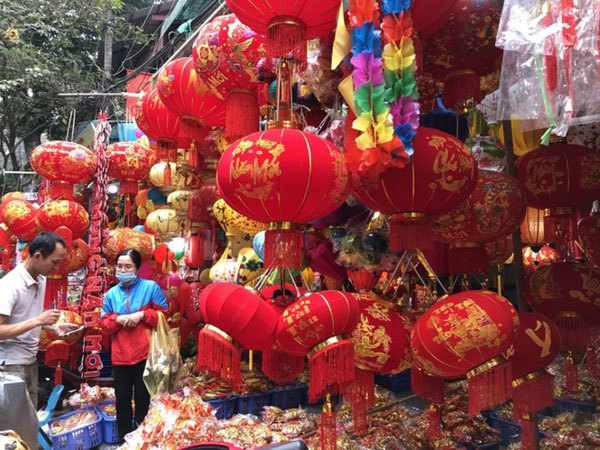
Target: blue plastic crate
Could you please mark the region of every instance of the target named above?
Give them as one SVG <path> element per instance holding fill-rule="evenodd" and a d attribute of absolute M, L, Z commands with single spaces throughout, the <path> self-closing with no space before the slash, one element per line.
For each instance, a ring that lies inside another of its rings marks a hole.
<path fill-rule="evenodd" d="M 411 385 L 410 384 L 411 377 L 410 370 L 409 370 L 393 375 L 375 375 L 375 383 L 378 385 L 395 393 L 406 391 L 410 390 Z"/>
<path fill-rule="evenodd" d="M 555 403 L 552 409 L 553 415 L 556 416 L 566 412 L 574 412 L 579 411 L 594 414 L 597 409 L 597 402 L 584 402 L 572 400 L 564 398 L 559 398 L 555 398 Z"/>
<path fill-rule="evenodd" d="M 278 407 L 282 409 L 287 409 L 296 408 L 303 404 L 306 390 L 305 386 L 295 386 L 293 387 L 277 390 L 270 391 L 270 405 Z"/>
<path fill-rule="evenodd" d="M 267 393 L 263 393 L 241 396 L 237 398 L 236 409 L 237 414 L 247 414 L 260 415 L 262 411 L 263 407 L 269 405 L 270 401 L 270 394 L 268 391 Z"/>
<path fill-rule="evenodd" d="M 236 409 L 237 397 L 231 397 L 233 398 L 228 398 L 208 401 L 216 412 L 216 417 L 219 419 L 228 419 L 232 417 L 236 413 Z"/>
<path fill-rule="evenodd" d="M 91 423 L 78 428 L 55 435 L 50 432 L 50 437 L 53 443 L 54 450 L 87 450 L 98 446 L 103 443 L 102 424 L 102 418 L 98 413 L 98 419 Z M 51 422 L 50 426 L 54 422 L 67 418 L 74 415 L 83 410 L 89 410 L 93 408 L 87 407 L 58 417 Z"/>
<path fill-rule="evenodd" d="M 113 400 L 106 400 L 98 403 L 98 412 L 102 420 L 102 427 L 104 443 L 108 444 L 112 444 L 117 443 L 119 439 L 118 428 L 117 424 L 116 417 L 112 417 L 108 416 L 102 411 L 101 406 L 107 404 L 113 404 L 117 401 Z"/>
<path fill-rule="evenodd" d="M 519 442 L 521 439 L 521 428 L 520 424 L 510 421 L 505 420 L 499 417 L 497 412 L 493 412 L 489 414 L 488 419 L 490 426 L 494 428 L 500 432 L 500 437 L 502 445 L 507 446 L 513 443 Z"/>
<path fill-rule="evenodd" d="M 103 368 L 100 372 L 100 377 L 105 378 L 112 377 L 112 372 L 113 368 L 111 358 L 111 351 L 109 350 L 110 351 L 106 351 L 100 352 L 98 353 L 103 364 Z"/>

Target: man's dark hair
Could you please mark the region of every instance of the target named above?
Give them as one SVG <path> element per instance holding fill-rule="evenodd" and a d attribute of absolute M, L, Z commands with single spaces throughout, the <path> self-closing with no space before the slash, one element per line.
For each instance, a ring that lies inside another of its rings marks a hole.
<path fill-rule="evenodd" d="M 57 244 L 61 244 L 66 250 L 66 244 L 63 238 L 56 233 L 48 232 L 41 232 L 30 242 L 29 247 L 29 255 L 33 256 L 38 250 L 42 255 L 44 259 L 54 252 Z"/>
<path fill-rule="evenodd" d="M 135 249 L 127 249 L 120 252 L 117 257 L 117 263 L 120 256 L 129 256 L 132 260 L 137 270 L 139 270 L 141 266 L 142 262 L 142 258 L 140 252 Z"/>

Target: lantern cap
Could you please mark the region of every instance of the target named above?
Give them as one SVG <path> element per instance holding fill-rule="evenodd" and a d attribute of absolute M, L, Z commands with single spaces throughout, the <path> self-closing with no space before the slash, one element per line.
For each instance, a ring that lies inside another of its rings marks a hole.
<path fill-rule="evenodd" d="M 337 335 L 339 336 L 334 336 L 327 339 L 314 346 L 307 354 L 309 358 L 318 352 L 329 346 L 343 341 L 348 339 L 348 338 L 342 335 Z"/>
<path fill-rule="evenodd" d="M 477 366 L 466 373 L 468 379 L 472 378 L 494 368 L 495 367 L 506 362 L 505 358 L 502 356 L 498 356 L 489 360 L 484 363 Z"/>
<path fill-rule="evenodd" d="M 526 382 L 546 375 L 548 373 L 544 370 L 538 370 L 533 372 L 532 372 L 520 378 L 516 379 L 512 381 L 512 388 L 514 389 Z"/>

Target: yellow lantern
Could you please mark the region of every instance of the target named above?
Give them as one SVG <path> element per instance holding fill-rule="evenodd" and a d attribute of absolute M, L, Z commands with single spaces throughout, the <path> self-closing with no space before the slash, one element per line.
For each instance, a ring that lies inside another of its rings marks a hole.
<path fill-rule="evenodd" d="M 257 233 L 266 229 L 266 224 L 255 221 L 235 211 L 222 199 L 218 199 L 213 206 L 213 213 L 216 220 L 217 220 L 228 236 L 232 236 L 238 231 L 254 236 Z"/>
<path fill-rule="evenodd" d="M 531 246 L 541 246 L 545 244 L 544 225 L 544 217 L 545 213 L 544 209 L 539 209 L 527 206 L 526 215 L 520 227 L 522 243 Z"/>
<path fill-rule="evenodd" d="M 191 172 L 181 170 L 176 163 L 170 162 L 161 162 L 156 164 L 150 169 L 149 178 L 154 185 L 165 191 L 173 191 L 179 188 L 197 188 L 199 185 L 197 177 Z"/>
<path fill-rule="evenodd" d="M 187 216 L 188 210 L 188 202 L 190 198 L 194 193 L 194 191 L 188 190 L 177 190 L 169 194 L 167 198 L 167 202 L 170 208 L 176 210 L 178 214 Z"/>
<path fill-rule="evenodd" d="M 173 209 L 158 209 L 147 215 L 146 222 L 146 226 L 154 233 L 161 236 L 166 237 L 180 235 L 184 229 L 189 228 L 190 224 L 188 219 L 177 214 L 177 211 Z"/>

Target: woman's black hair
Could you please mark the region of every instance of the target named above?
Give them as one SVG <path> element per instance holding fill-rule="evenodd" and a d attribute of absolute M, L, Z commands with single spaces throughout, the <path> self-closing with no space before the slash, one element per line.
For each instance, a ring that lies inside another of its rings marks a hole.
<path fill-rule="evenodd" d="M 117 257 L 117 261 L 118 263 L 118 259 L 122 256 L 129 256 L 133 262 L 136 267 L 136 270 L 139 270 L 141 266 L 142 262 L 142 258 L 140 252 L 135 249 L 133 249 L 129 248 L 131 249 L 126 249 L 120 252 Z"/>

